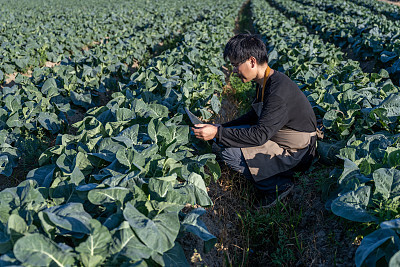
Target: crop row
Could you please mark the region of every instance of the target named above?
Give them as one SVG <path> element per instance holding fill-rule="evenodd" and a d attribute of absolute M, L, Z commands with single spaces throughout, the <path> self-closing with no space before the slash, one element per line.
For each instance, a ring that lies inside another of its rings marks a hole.
<path fill-rule="evenodd" d="M 297 24 L 295 19 L 289 19 L 283 14 L 270 6 L 263 0 L 253 1 L 254 21 L 257 29 L 268 41 L 271 66 L 285 73 L 298 83 L 310 101 L 318 117 L 323 119 L 326 136 L 323 141 L 318 141 L 318 149 L 321 159 L 328 164 L 337 158 L 344 159 L 344 166 L 333 171 L 330 176 L 338 178 L 338 190 L 335 197 L 325 205 L 335 214 L 353 221 L 380 223 L 381 228 L 364 239 L 356 254 L 356 265 L 374 265 L 377 260 L 384 256 L 393 263 L 398 259 L 399 238 L 396 233 L 398 221 L 399 207 L 396 201 L 400 198 L 399 182 L 400 184 L 399 158 L 400 146 L 398 141 L 400 108 L 399 102 L 400 98 L 399 88 L 393 85 L 386 70 L 370 74 L 363 73 L 358 62 L 344 59 L 340 49 L 329 43 L 325 43 L 318 35 L 310 34 L 306 27 Z"/>
<path fill-rule="evenodd" d="M 189 265 L 177 240 L 185 231 L 194 233 L 204 240 L 205 251 L 211 250 L 216 240 L 198 218 L 205 210 L 195 209 L 187 213 L 181 211 L 185 204 L 211 205 L 204 180 L 219 178 L 220 170 L 213 154 L 207 154 L 205 144 L 192 140 L 183 115 L 183 107 L 187 106 L 207 118 L 219 109 L 219 101 L 215 93 L 225 81 L 221 70 L 223 45 L 231 35 L 236 16 L 242 3 L 236 1 L 220 1 L 216 4 L 202 2 L 198 4 L 209 10 L 207 18 L 194 23 L 174 49 L 168 50 L 150 60 L 148 66 L 139 68 L 126 82 L 119 81 L 110 99 L 105 106 L 89 106 L 83 119 L 72 125 L 77 130 L 72 134 L 59 134 L 54 145 L 39 156 L 40 167 L 30 171 L 26 180 L 16 187 L 9 188 L 0 192 L 0 240 L 1 264 L 56 265 L 60 266 L 79 265 L 87 266 L 133 264 L 140 266 L 154 265 L 181 266 Z M 23 79 L 22 84 L 30 79 Z"/>
<path fill-rule="evenodd" d="M 400 7 L 397 6 L 389 3 L 381 2 L 383 1 L 365 0 L 353 0 L 351 1 L 357 4 L 357 5 L 365 7 L 374 12 L 378 14 L 382 14 L 386 16 L 387 18 L 395 20 L 399 20 L 400 18 Z"/>
<path fill-rule="evenodd" d="M 9 15 L 0 17 L 0 52 L 0 71 L 10 75 L 16 71 L 25 72 L 36 67 L 44 66 L 47 61 L 55 63 L 79 53 L 84 49 L 106 42 L 117 49 L 111 51 L 116 57 L 122 52 L 120 48 L 122 44 L 131 48 L 129 53 L 133 53 L 134 58 L 129 58 L 138 60 L 146 53 L 145 44 L 150 44 L 153 39 L 176 34 L 182 30 L 182 25 L 192 22 L 199 18 L 199 8 L 203 11 L 203 7 L 190 3 L 181 4 L 176 1 L 164 1 L 160 3 L 149 3 L 145 1 L 135 1 L 134 5 L 128 1 L 120 1 L 116 4 L 105 1 L 71 1 L 67 4 L 55 1 L 39 5 L 35 2 L 29 1 L 20 1 L 1 6 L 2 13 Z M 193 16 L 186 15 L 183 10 L 193 10 Z M 0 73 L 0 81 L 4 78 L 4 74 Z M 147 29 L 148 33 L 143 35 L 143 31 Z M 141 48 L 140 43 L 144 43 Z"/>
<path fill-rule="evenodd" d="M 378 67 L 386 68 L 393 78 L 397 79 L 400 71 L 400 57 L 399 22 L 397 21 L 388 20 L 381 16 L 374 15 L 365 8 L 360 7 L 350 2 L 342 3 L 327 3 L 317 0 L 300 0 L 296 1 L 288 0 L 279 0 L 271 2 L 283 12 L 289 16 L 297 17 L 298 21 L 306 25 L 313 32 L 319 35 L 326 40 L 334 43 L 343 48 L 351 47 L 354 54 L 361 59 L 376 59 Z M 328 12 L 331 8 L 344 11 L 345 13 Z M 343 10 L 340 5 L 348 7 Z M 350 13 L 358 15 L 345 15 Z"/>
<path fill-rule="evenodd" d="M 162 18 L 154 19 L 156 24 L 129 34 L 125 37 L 111 37 L 105 42 L 97 45 L 86 51 L 75 51 L 73 55 L 64 56 L 60 64 L 52 68 L 42 67 L 34 68 L 29 78 L 19 74 L 14 81 L 17 85 L 10 87 L 4 87 L 0 94 L 0 142 L 0 174 L 10 176 L 17 165 L 20 157 L 31 158 L 43 149 L 37 147 L 43 146 L 37 136 L 46 136 L 64 132 L 68 130 L 67 126 L 81 118 L 80 114 L 90 108 L 104 103 L 111 92 L 119 89 L 118 82 L 128 82 L 131 74 L 133 62 L 138 61 L 144 65 L 148 63 L 145 59 L 149 50 L 153 50 L 163 41 L 168 49 L 167 43 L 177 41 L 179 36 L 186 30 L 190 31 L 198 26 L 195 21 L 207 20 L 208 16 L 213 16 L 213 12 L 205 11 L 205 6 L 188 3 L 174 10 L 170 8 L 164 14 L 172 23 L 163 24 L 167 20 Z M 191 10 L 191 14 L 183 12 L 183 8 Z M 119 34 L 124 34 L 122 29 Z M 183 13 L 187 15 L 179 15 Z"/>

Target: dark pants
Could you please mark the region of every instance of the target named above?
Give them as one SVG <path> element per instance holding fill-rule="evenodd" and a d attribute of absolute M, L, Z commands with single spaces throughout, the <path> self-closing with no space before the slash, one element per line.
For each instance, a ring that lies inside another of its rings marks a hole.
<path fill-rule="evenodd" d="M 263 191 L 267 193 L 275 193 L 277 186 L 279 190 L 279 188 L 284 185 L 288 183 L 292 183 L 293 175 L 294 171 L 302 171 L 308 169 L 311 164 L 312 160 L 315 155 L 315 148 L 313 151 L 311 148 L 314 143 L 314 147 L 316 139 L 313 137 L 310 147 L 310 153 L 306 154 L 303 158 L 301 162 L 295 167 L 289 170 L 275 175 L 267 178 L 260 181 L 255 181 L 252 176 L 246 162 L 244 157 L 240 148 L 222 148 L 221 153 L 221 157 L 223 160 L 230 168 L 243 174 L 245 178 L 252 182 L 256 188 Z M 249 128 L 249 125 L 244 125 L 242 126 L 231 127 L 233 128 Z"/>

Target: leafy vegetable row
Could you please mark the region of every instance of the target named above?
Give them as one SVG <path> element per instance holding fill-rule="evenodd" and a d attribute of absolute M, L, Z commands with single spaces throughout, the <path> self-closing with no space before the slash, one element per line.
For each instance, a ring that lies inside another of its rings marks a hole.
<path fill-rule="evenodd" d="M 0 19 L 1 28 L 0 33 L 1 51 L 0 55 L 1 71 L 10 74 L 16 71 L 25 72 L 32 68 L 45 65 L 46 61 L 57 63 L 64 58 L 68 58 L 72 55 L 79 53 L 82 49 L 107 42 L 113 42 L 112 46 L 120 46 L 125 43 L 130 44 L 131 40 L 135 44 L 141 39 L 142 43 L 149 43 L 152 39 L 176 33 L 184 23 L 196 20 L 198 9 L 202 7 L 193 3 L 180 3 L 176 1 L 164 1 L 160 3 L 149 3 L 145 1 L 135 1 L 134 5 L 131 1 L 120 0 L 116 3 L 110 3 L 106 1 L 69 1 L 67 5 L 64 1 L 52 1 L 38 5 L 35 1 L 19 1 L 6 4 L 2 4 L 2 14 L 9 14 Z M 150 34 L 138 35 L 143 29 L 158 27 L 159 31 L 154 31 Z M 136 45 L 135 50 L 128 52 L 137 55 L 142 55 L 147 51 Z M 193 16 L 188 16 L 183 10 L 193 10 Z M 113 51 L 116 56 L 123 51 L 117 49 Z M 0 82 L 6 77 L 0 72 Z M 136 61 L 141 58 L 135 57 Z"/>
<path fill-rule="evenodd" d="M 230 36 L 241 1 L 219 1 L 210 11 L 210 16 L 205 20 L 196 23 L 192 30 L 185 33 L 182 41 L 175 49 L 167 51 L 152 59 L 147 68 L 140 68 L 127 84 L 120 82 L 110 101 L 104 106 L 89 108 L 84 118 L 73 125 L 76 129 L 76 134 L 59 134 L 54 146 L 46 150 L 39 158 L 40 167 L 29 172 L 27 179 L 18 186 L 0 191 L 0 239 L 1 265 L 43 265 L 71 266 L 125 265 L 146 266 L 151 265 L 188 266 L 178 239 L 186 231 L 199 235 L 205 242 L 205 251 L 211 249 L 216 241 L 199 219 L 203 209 L 181 212 L 186 204 L 207 206 L 211 203 L 204 180 L 215 179 L 221 174 L 213 154 L 204 153 L 204 143 L 198 143 L 194 151 L 188 127 L 183 120 L 182 108 L 189 105 L 203 114 L 210 115 L 207 110 L 210 105 L 217 111 L 219 102 L 214 93 L 223 82 L 223 75 L 219 70 L 223 62 L 219 59 L 209 60 L 222 55 L 222 45 Z"/>
<path fill-rule="evenodd" d="M 160 18 L 155 25 L 133 33 L 126 37 L 111 38 L 105 43 L 99 44 L 87 51 L 77 51 L 68 58 L 64 57 L 60 65 L 51 68 L 43 67 L 34 69 L 30 79 L 22 75 L 17 75 L 14 86 L 10 88 L 4 87 L 0 94 L 0 140 L 2 141 L 0 149 L 0 174 L 10 176 L 22 155 L 29 154 L 26 147 L 37 147 L 37 136 L 44 132 L 45 135 L 63 133 L 67 130 L 67 125 L 79 119 L 79 113 L 90 108 L 104 103 L 108 93 L 119 89 L 118 82 L 128 82 L 131 74 L 134 70 L 130 68 L 135 60 L 145 64 L 148 51 L 156 49 L 160 42 L 173 42 L 185 30 L 190 30 L 198 25 L 192 25 L 195 20 L 199 21 L 213 15 L 212 11 L 204 12 L 207 7 L 190 2 L 175 10 L 170 8 L 164 15 L 175 21 L 164 26 L 165 19 Z M 184 16 L 176 17 L 183 12 L 182 8 L 192 11 Z M 176 34 L 170 37 L 170 33 Z"/>
<path fill-rule="evenodd" d="M 400 72 L 400 58 L 399 23 L 398 21 L 392 21 L 370 13 L 367 9 L 359 8 L 356 5 L 346 2 L 347 6 L 353 5 L 353 13 L 357 13 L 360 16 L 353 16 L 339 13 L 322 11 L 318 8 L 325 8 L 328 10 L 337 6 L 339 10 L 340 3 L 336 4 L 332 3 L 328 4 L 322 2 L 318 0 L 299 0 L 299 2 L 288 0 L 271 1 L 284 13 L 295 17 L 317 34 L 321 35 L 325 39 L 335 43 L 341 47 L 351 47 L 355 55 L 363 59 L 372 58 L 376 59 L 379 67 L 384 68 L 397 80 Z M 350 11 L 345 9 L 346 13 Z"/>
<path fill-rule="evenodd" d="M 306 27 L 297 24 L 295 19 L 289 19 L 262 0 L 253 2 L 254 22 L 259 32 L 266 37 L 270 52 L 270 64 L 277 69 L 287 73 L 304 91 L 314 108 L 318 117 L 323 118 L 327 139 L 317 144 L 322 161 L 331 162 L 337 156 L 345 161 L 343 169 L 335 169 L 331 175 L 338 177 L 339 187 L 336 196 L 327 203 L 327 207 L 335 214 L 350 220 L 362 222 L 372 222 L 390 225 L 390 230 L 380 231 L 366 237 L 357 251 L 356 256 L 356 266 L 374 263 L 384 255 L 388 260 L 400 249 L 395 226 L 399 212 L 397 201 L 400 197 L 400 192 L 397 188 L 400 181 L 399 160 L 398 123 L 400 114 L 399 89 L 388 79 L 388 73 L 383 70 L 379 73 L 364 74 L 357 62 L 343 59 L 343 53 L 332 44 L 326 43 L 317 36 L 309 33 Z M 398 256 L 394 256 L 392 262 L 396 261 Z"/>
<path fill-rule="evenodd" d="M 391 19 L 396 20 L 400 19 L 400 9 L 398 6 L 388 3 L 382 2 L 384 1 L 364 0 L 353 0 L 351 1 L 361 6 L 363 6 L 369 9 L 378 14 L 382 14 L 386 16 L 387 18 Z"/>

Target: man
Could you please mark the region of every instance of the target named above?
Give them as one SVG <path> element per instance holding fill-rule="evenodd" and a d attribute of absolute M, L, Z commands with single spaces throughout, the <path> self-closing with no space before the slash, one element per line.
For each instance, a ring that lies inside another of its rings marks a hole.
<path fill-rule="evenodd" d="M 249 112 L 237 119 L 222 125 L 198 124 L 192 129 L 196 137 L 207 141 L 215 138 L 216 142 L 223 147 L 221 155 L 223 160 L 233 169 L 240 172 L 256 186 L 261 206 L 267 206 L 275 203 L 277 194 L 281 196 L 287 195 L 293 187 L 293 172 L 307 169 L 310 165 L 315 154 L 316 146 L 316 117 L 308 100 L 295 83 L 284 74 L 272 69 L 268 65 L 268 58 L 265 44 L 256 35 L 248 34 L 239 34 L 229 40 L 224 51 L 225 60 L 229 59 L 234 68 L 234 72 L 245 82 L 256 81 L 256 97 Z"/>

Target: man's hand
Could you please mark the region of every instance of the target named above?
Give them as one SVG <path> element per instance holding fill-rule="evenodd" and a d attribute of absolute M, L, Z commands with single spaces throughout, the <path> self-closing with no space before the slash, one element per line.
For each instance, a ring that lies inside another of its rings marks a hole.
<path fill-rule="evenodd" d="M 218 131 L 218 127 L 211 124 L 197 124 L 193 127 L 191 128 L 196 138 L 201 139 L 207 141 L 212 139 L 216 136 Z"/>

